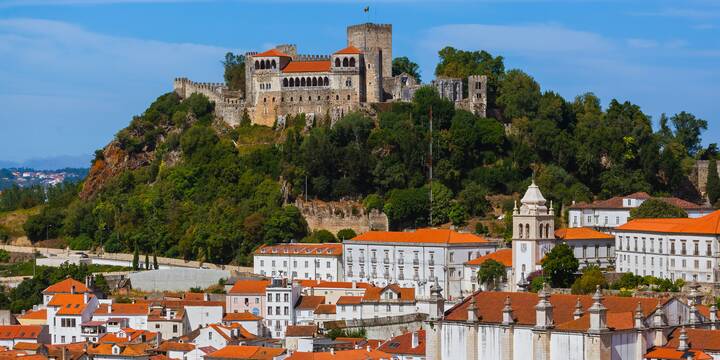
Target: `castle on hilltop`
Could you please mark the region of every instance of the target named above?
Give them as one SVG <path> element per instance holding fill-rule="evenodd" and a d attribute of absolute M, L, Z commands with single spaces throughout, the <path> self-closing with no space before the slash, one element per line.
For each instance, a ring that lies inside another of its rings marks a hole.
<path fill-rule="evenodd" d="M 309 122 L 318 117 L 328 118 L 333 122 L 350 112 L 356 111 L 370 104 L 397 101 L 411 101 L 415 91 L 421 86 L 415 78 L 407 74 L 392 75 L 392 25 L 367 23 L 347 27 L 347 46 L 330 55 L 298 55 L 296 45 L 279 45 L 272 49 L 260 53 L 250 52 L 245 54 L 245 64 L 246 88 L 242 91 L 231 91 L 223 83 L 197 83 L 185 78 L 177 78 L 174 82 L 174 90 L 180 97 L 185 98 L 195 93 L 203 94 L 216 104 L 216 115 L 232 126 L 237 125 L 246 110 L 253 124 L 272 126 L 284 123 L 287 115 L 305 114 Z M 464 98 L 462 79 L 450 78 L 437 79 L 431 83 L 442 97 L 454 102 L 456 106 L 484 117 L 486 113 L 487 99 L 487 76 L 469 76 L 468 81 L 468 96 Z"/>

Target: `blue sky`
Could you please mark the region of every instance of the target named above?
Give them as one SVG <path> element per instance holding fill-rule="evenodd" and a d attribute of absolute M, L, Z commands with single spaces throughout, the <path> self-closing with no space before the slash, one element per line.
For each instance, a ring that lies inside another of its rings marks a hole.
<path fill-rule="evenodd" d="M 599 0 L 435 1 L 381 0 L 358 2 L 346 0 L 293 1 L 289 0 L 0 0 L 0 160 L 20 161 L 31 158 L 89 154 L 105 145 L 158 95 L 171 90 L 174 76 L 186 76 L 197 81 L 222 81 L 221 60 L 225 52 L 261 51 L 279 43 L 296 43 L 301 53 L 330 53 L 345 46 L 345 26 L 366 21 L 394 24 L 394 56 L 407 56 L 421 65 L 423 81 L 432 79 L 438 50 L 447 45 L 468 50 L 486 50 L 505 57 L 506 68 L 520 68 L 535 77 L 544 90 L 555 90 L 568 99 L 591 90 L 606 104 L 613 98 L 638 104 L 656 120 L 660 114 L 688 111 L 709 121 L 709 130 L 703 135 L 704 143 L 718 142 L 720 127 L 720 0 L 646 1 Z M 370 14 L 364 14 L 361 8 L 370 5 Z"/>

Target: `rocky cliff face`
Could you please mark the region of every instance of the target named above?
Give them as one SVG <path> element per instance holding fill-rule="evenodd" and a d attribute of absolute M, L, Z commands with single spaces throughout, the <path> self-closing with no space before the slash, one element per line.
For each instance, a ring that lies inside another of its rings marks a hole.
<path fill-rule="evenodd" d="M 93 164 L 83 185 L 83 187 L 79 195 L 82 199 L 86 199 L 90 198 L 98 192 L 109 180 L 127 170 L 134 170 L 150 164 L 155 158 L 155 153 L 154 151 L 129 154 L 121 148 L 117 140 L 114 140 L 105 147 L 102 151 L 102 158 L 96 159 Z"/>

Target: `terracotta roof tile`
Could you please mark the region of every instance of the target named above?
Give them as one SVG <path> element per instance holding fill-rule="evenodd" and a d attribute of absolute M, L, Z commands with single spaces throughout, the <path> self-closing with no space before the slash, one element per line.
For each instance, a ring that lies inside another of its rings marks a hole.
<path fill-rule="evenodd" d="M 284 353 L 286 349 L 278 348 L 271 348 L 256 346 L 250 346 L 230 345 L 204 356 L 207 359 L 233 359 L 256 360 L 270 360 Z"/>
<path fill-rule="evenodd" d="M 555 231 L 555 237 L 566 241 L 585 240 L 608 239 L 614 239 L 614 236 L 609 234 L 605 233 L 592 229 L 584 227 L 579 227 L 575 228 L 567 228 L 559 229 Z"/>
<path fill-rule="evenodd" d="M 336 314 L 336 305 L 334 304 L 321 304 L 315 309 L 314 314 Z"/>
<path fill-rule="evenodd" d="M 101 304 L 95 311 L 94 315 L 110 315 L 114 316 L 119 315 L 131 315 L 135 316 L 140 315 L 147 315 L 149 312 L 149 305 L 146 303 L 136 303 L 132 304 L 122 303 L 113 303 L 111 307 L 107 304 Z"/>
<path fill-rule="evenodd" d="M 317 244 L 295 243 L 290 244 L 264 245 L 254 251 L 254 255 L 286 255 L 290 254 L 295 255 L 316 255 L 341 256 L 343 251 L 343 246 L 339 243 L 323 243 Z"/>
<path fill-rule="evenodd" d="M 336 52 L 334 53 L 337 54 L 362 54 L 362 51 L 359 49 L 353 46 L 349 46 Z"/>
<path fill-rule="evenodd" d="M 392 300 L 397 300 L 411 302 L 415 301 L 415 288 L 402 288 L 396 284 L 391 284 L 382 288 L 376 287 L 367 289 L 361 300 L 365 302 L 379 301 L 381 299 L 381 295 L 387 291 L 392 291 L 397 295 Z"/>
<path fill-rule="evenodd" d="M 257 316 L 251 313 L 246 311 L 247 312 L 230 313 L 226 314 L 223 318 L 223 321 L 257 321 L 262 319 L 262 317 Z"/>
<path fill-rule="evenodd" d="M 58 307 L 57 314 L 60 315 L 80 315 L 84 311 L 87 306 L 84 300 L 84 295 L 80 294 L 68 294 L 60 293 L 53 296 L 47 306 Z"/>
<path fill-rule="evenodd" d="M 512 267 L 512 249 L 501 249 L 496 251 L 479 257 L 469 261 L 464 264 L 471 265 L 479 265 L 490 259 L 494 260 L 508 267 Z"/>
<path fill-rule="evenodd" d="M 24 314 L 17 316 L 18 319 L 31 320 L 47 320 L 47 309 L 40 309 L 34 311 L 30 310 L 28 311 Z"/>
<path fill-rule="evenodd" d="M 619 196 L 604 200 L 600 200 L 589 203 L 578 203 L 570 206 L 570 209 L 629 209 L 632 207 L 626 207 L 623 200 L 628 199 L 646 200 L 651 198 L 663 201 L 679 207 L 686 210 L 712 210 L 708 206 L 696 204 L 682 199 L 671 197 L 652 197 L 648 194 L 644 192 L 639 192 L 624 196 Z"/>
<path fill-rule="evenodd" d="M 360 305 L 362 302 L 362 296 L 340 296 L 335 304 L 340 305 Z"/>
<path fill-rule="evenodd" d="M 272 49 L 265 51 L 252 56 L 254 57 L 290 57 L 290 56 L 276 49 Z"/>
<path fill-rule="evenodd" d="M 64 280 L 50 286 L 43 290 L 43 294 L 71 293 L 73 291 L 76 293 L 82 293 L 91 292 L 83 283 L 71 278 L 69 278 Z"/>
<path fill-rule="evenodd" d="M 300 297 L 300 302 L 296 305 L 296 309 L 303 310 L 314 310 L 321 304 L 325 303 L 325 296 L 316 296 L 304 295 Z"/>
<path fill-rule="evenodd" d="M 705 351 L 720 352 L 720 330 L 686 328 L 686 332 L 688 337 L 688 343 L 693 348 L 705 350 Z M 676 327 L 668 336 L 668 341 L 666 346 L 672 348 L 677 348 L 679 344 L 679 336 L 680 330 Z"/>
<path fill-rule="evenodd" d="M 292 61 L 285 66 L 282 70 L 283 73 L 294 73 L 317 72 L 330 72 L 331 66 L 331 61 L 321 60 L 323 61 Z"/>
<path fill-rule="evenodd" d="M 331 281 L 305 280 L 299 280 L 300 286 L 307 288 L 322 288 L 345 289 L 350 289 L 354 287 L 360 289 L 366 289 L 374 286 L 371 284 L 363 282 L 356 282 L 353 286 L 353 282 Z"/>
<path fill-rule="evenodd" d="M 419 356 L 425 356 L 425 337 L 426 335 L 425 330 L 420 330 L 416 332 L 409 332 L 395 337 L 382 344 L 382 345 L 377 349 L 386 353 Z M 418 346 L 413 348 L 412 343 L 413 333 L 417 333 L 418 339 Z"/>
<path fill-rule="evenodd" d="M 686 351 L 679 351 L 675 348 L 665 347 L 656 347 L 649 351 L 644 357 L 648 359 L 676 360 L 686 360 L 691 354 L 694 360 L 712 360 L 713 357 L 700 350 L 694 349 Z"/>
<path fill-rule="evenodd" d="M 489 243 L 490 241 L 479 235 L 468 233 L 461 233 L 448 229 L 435 229 L 425 228 L 412 231 L 401 232 L 381 231 L 371 231 L 361 234 L 350 240 L 360 242 L 384 242 L 407 243 L 427 243 L 450 244 L 464 244 Z"/>
<path fill-rule="evenodd" d="M 265 294 L 266 287 L 270 284 L 270 280 L 240 280 L 235 282 L 235 283 L 228 293 L 231 294 Z"/>
<path fill-rule="evenodd" d="M 306 337 L 310 336 L 314 337 L 317 333 L 318 330 L 316 325 L 288 325 L 285 332 L 286 337 L 290 336 L 297 337 Z"/>
<path fill-rule="evenodd" d="M 640 231 L 670 233 L 701 234 L 720 235 L 720 209 L 700 218 L 678 218 L 656 219 L 638 219 L 632 220 L 625 224 L 614 229 L 617 231 Z"/>
<path fill-rule="evenodd" d="M 37 339 L 42 331 L 42 325 L 0 325 L 0 340 L 21 339 Z"/>
<path fill-rule="evenodd" d="M 390 359 L 392 355 L 378 350 L 367 351 L 366 349 L 357 349 L 355 350 L 347 350 L 335 351 L 334 353 L 328 352 L 295 352 L 285 360 L 365 360 L 371 360 Z"/>

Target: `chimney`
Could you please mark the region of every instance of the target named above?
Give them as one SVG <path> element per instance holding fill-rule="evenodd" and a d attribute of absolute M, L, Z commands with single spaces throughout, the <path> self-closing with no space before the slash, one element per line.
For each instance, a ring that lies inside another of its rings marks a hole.
<path fill-rule="evenodd" d="M 690 348 L 688 342 L 688 338 L 686 330 L 684 326 L 681 329 L 679 337 L 679 342 L 677 350 L 683 352 L 688 351 Z"/>
<path fill-rule="evenodd" d="M 471 298 L 469 307 L 467 309 L 467 321 L 471 323 L 478 322 L 477 309 L 475 296 L 472 296 Z"/>
<path fill-rule="evenodd" d="M 694 328 L 696 325 L 700 323 L 700 317 L 699 317 L 697 308 L 694 302 L 690 305 L 688 323 Z"/>
<path fill-rule="evenodd" d="M 109 304 L 108 302 L 108 314 L 112 313 L 112 300 Z"/>
<path fill-rule="evenodd" d="M 644 328 L 643 318 L 644 318 L 642 307 L 640 302 L 638 302 L 634 315 L 634 325 L 635 329 L 639 330 L 643 330 Z"/>
<path fill-rule="evenodd" d="M 416 331 L 412 332 L 412 346 L 411 346 L 413 349 L 418 347 L 419 345 L 419 331 Z"/>
<path fill-rule="evenodd" d="M 718 320 L 717 316 L 717 312 L 718 310 L 715 304 L 713 304 L 710 308 L 710 312 L 709 317 L 710 315 L 711 328 L 712 330 L 716 330 L 717 326 L 717 324 L 716 326 Z"/>
<path fill-rule="evenodd" d="M 356 289 L 357 288 L 357 284 L 356 280 L 354 280 L 350 283 L 352 284 L 352 289 Z"/>
<path fill-rule="evenodd" d="M 551 328 L 554 326 L 553 321 L 553 305 L 549 302 L 550 294 L 550 287 L 545 282 L 542 289 L 538 293 L 539 302 L 535 307 L 536 311 L 536 323 L 535 328 L 538 329 L 542 329 L 542 330 Z"/>
<path fill-rule="evenodd" d="M 372 350 L 370 345 L 368 344 L 366 347 L 367 352 L 371 352 Z"/>
<path fill-rule="evenodd" d="M 580 298 L 581 297 L 578 297 L 576 302 L 574 314 L 573 312 L 573 319 L 576 320 L 582 317 L 584 313 L 583 310 L 582 304 Z"/>
<path fill-rule="evenodd" d="M 87 304 L 89 299 L 89 295 L 88 292 L 84 292 L 83 295 L 83 303 L 86 304 Z"/>
<path fill-rule="evenodd" d="M 75 294 L 75 285 L 71 285 L 70 293 L 73 294 Z"/>
<path fill-rule="evenodd" d="M 510 296 L 507 296 L 504 305 L 505 305 L 503 309 L 502 322 L 503 325 L 509 325 L 513 323 L 514 323 L 514 319 L 513 310 L 511 306 Z"/>
<path fill-rule="evenodd" d="M 590 313 L 590 327 L 588 332 L 593 333 L 598 333 L 603 332 L 608 330 L 607 326 L 607 311 L 606 307 L 602 303 L 603 298 L 602 295 L 601 290 L 599 285 L 597 285 L 595 294 L 593 296 L 593 305 L 589 308 L 588 312 Z"/>
<path fill-rule="evenodd" d="M 330 347 L 330 354 L 333 355 L 335 354 L 335 351 L 334 347 Z"/>

